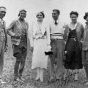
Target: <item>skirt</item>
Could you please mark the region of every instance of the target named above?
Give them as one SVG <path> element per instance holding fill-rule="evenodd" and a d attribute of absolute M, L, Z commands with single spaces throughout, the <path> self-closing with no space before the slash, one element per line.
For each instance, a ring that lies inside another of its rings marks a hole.
<path fill-rule="evenodd" d="M 78 69 L 82 69 L 83 65 L 82 64 L 82 49 L 80 49 L 79 42 L 76 40 L 75 42 L 74 39 L 69 39 L 69 41 L 67 45 L 67 50 L 66 59 L 64 61 L 64 67 L 67 69 L 73 69 L 71 70 Z"/>
<path fill-rule="evenodd" d="M 47 69 L 48 60 L 48 56 L 44 54 L 46 53 L 45 52 L 47 47 L 47 40 L 45 39 L 40 39 L 36 40 L 35 38 L 34 43 L 34 49 L 32 59 L 32 69 L 34 69 L 38 67 Z"/>

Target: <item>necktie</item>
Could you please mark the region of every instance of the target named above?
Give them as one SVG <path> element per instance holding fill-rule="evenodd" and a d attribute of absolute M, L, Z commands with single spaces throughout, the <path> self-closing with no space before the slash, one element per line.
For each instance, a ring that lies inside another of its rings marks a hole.
<path fill-rule="evenodd" d="M 58 24 L 56 20 L 55 21 L 55 25 L 57 25 Z"/>

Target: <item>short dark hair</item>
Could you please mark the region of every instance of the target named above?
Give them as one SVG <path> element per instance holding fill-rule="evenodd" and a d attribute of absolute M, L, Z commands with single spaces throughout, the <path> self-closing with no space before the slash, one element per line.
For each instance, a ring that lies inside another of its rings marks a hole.
<path fill-rule="evenodd" d="M 36 15 L 36 18 L 38 14 L 41 13 L 43 17 L 44 18 L 45 18 L 45 14 L 42 12 L 44 11 L 40 12 Z"/>
<path fill-rule="evenodd" d="M 70 12 L 70 18 L 72 14 L 74 14 L 78 17 L 79 14 L 77 13 L 79 12 L 73 11 Z"/>
<path fill-rule="evenodd" d="M 18 15 L 19 17 L 21 12 L 25 12 L 26 14 L 27 11 L 23 9 L 21 10 L 20 10 Z"/>
<path fill-rule="evenodd" d="M 60 14 L 60 10 L 56 9 L 54 9 L 52 10 L 57 12 L 57 14 Z"/>
<path fill-rule="evenodd" d="M 39 12 L 43 15 L 43 18 L 45 18 L 45 14 L 43 12 Z"/>

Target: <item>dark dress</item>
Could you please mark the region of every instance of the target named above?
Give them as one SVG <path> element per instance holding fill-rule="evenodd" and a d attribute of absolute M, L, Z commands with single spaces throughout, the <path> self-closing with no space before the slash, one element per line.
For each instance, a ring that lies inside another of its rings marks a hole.
<path fill-rule="evenodd" d="M 67 69 L 73 69 L 71 70 L 77 69 L 81 69 L 83 67 L 82 64 L 82 59 L 81 52 L 82 50 L 80 46 L 80 43 L 77 38 L 76 29 L 72 30 L 69 28 L 70 33 L 69 31 L 69 33 L 68 40 L 66 44 L 65 51 L 67 51 L 66 58 L 64 61 L 64 67 Z"/>

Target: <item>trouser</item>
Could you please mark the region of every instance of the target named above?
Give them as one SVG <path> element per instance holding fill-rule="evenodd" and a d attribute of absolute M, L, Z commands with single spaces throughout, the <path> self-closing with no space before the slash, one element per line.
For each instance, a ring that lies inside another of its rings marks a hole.
<path fill-rule="evenodd" d="M 3 71 L 4 59 L 4 48 L 2 48 L 0 54 L 0 78 L 2 75 Z"/>
<path fill-rule="evenodd" d="M 14 76 L 17 77 L 19 76 L 20 78 L 22 75 L 25 64 L 25 59 L 20 61 L 17 60 L 18 59 L 20 58 L 18 57 L 16 57 L 16 61 L 14 68 Z M 21 56 L 21 58 L 22 58 L 22 57 Z"/>
<path fill-rule="evenodd" d="M 88 81 L 88 51 L 83 51 L 82 54 L 82 60 L 86 74 L 86 77 Z"/>
<path fill-rule="evenodd" d="M 63 65 L 64 51 L 65 44 L 64 40 L 59 39 L 61 40 L 58 39 L 56 40 L 51 40 L 51 45 L 53 53 L 53 55 L 50 55 L 51 63 L 51 69 L 50 67 L 51 71 L 50 73 L 51 77 L 53 75 L 55 75 L 58 80 L 59 78 L 62 74 L 63 70 Z M 56 68 L 55 69 L 55 67 L 56 67 Z"/>
<path fill-rule="evenodd" d="M 5 45 L 5 41 L 1 42 L 3 41 L 0 41 L 0 79 L 3 73 L 3 69 L 4 61 L 4 53 Z"/>
<path fill-rule="evenodd" d="M 17 77 L 21 77 L 24 69 L 26 57 L 27 51 L 25 48 L 21 47 L 15 45 L 14 47 L 16 51 L 15 51 L 14 55 L 16 58 L 16 62 L 14 68 L 14 76 Z"/>

